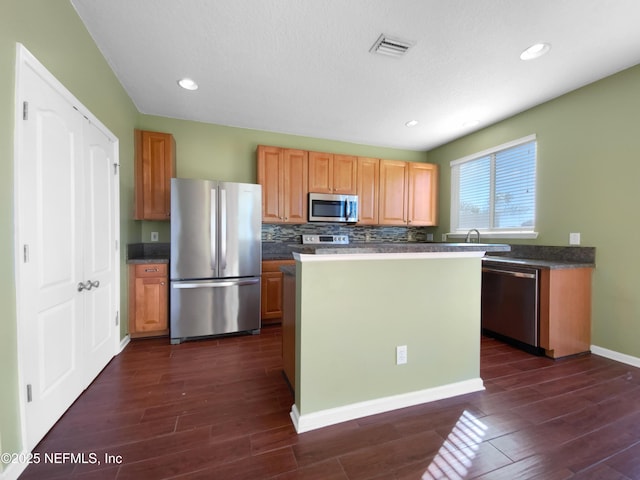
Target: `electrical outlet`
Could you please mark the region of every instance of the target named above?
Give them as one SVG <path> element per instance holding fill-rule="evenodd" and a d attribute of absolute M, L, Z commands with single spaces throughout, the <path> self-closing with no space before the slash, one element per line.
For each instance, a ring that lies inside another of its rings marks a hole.
<path fill-rule="evenodd" d="M 159 236 L 158 232 L 151 232 L 151 241 L 153 242 L 157 242 L 159 240 Z"/>
<path fill-rule="evenodd" d="M 266 239 L 267 241 L 271 241 L 273 240 L 273 236 L 271 232 L 268 232 L 266 235 Z"/>
<path fill-rule="evenodd" d="M 569 245 L 580 245 L 580 233 L 570 233 L 569 236 Z"/>
<path fill-rule="evenodd" d="M 365 232 L 365 242 L 370 242 L 371 240 L 371 234 L 367 232 L 366 234 Z"/>
<path fill-rule="evenodd" d="M 397 346 L 396 349 L 396 363 L 397 365 L 406 364 L 408 360 L 408 355 L 407 348 L 406 344 L 401 346 Z"/>
<path fill-rule="evenodd" d="M 442 242 L 446 242 L 447 240 L 447 236 L 446 234 L 442 234 L 441 238 Z"/>
<path fill-rule="evenodd" d="M 429 241 L 433 241 L 433 233 L 428 233 L 426 237 L 426 240 Z"/>
<path fill-rule="evenodd" d="M 415 241 L 415 233 L 410 231 L 407 235 L 407 240 L 410 242 Z"/>

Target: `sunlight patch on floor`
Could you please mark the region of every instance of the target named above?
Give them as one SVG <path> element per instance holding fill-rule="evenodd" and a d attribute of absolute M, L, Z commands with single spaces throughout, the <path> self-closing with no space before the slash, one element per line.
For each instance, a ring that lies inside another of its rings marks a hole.
<path fill-rule="evenodd" d="M 454 480 L 463 480 L 467 474 L 488 427 L 477 419 L 474 415 L 465 410 L 461 415 L 433 460 L 421 478 L 425 480 L 445 479 Z"/>

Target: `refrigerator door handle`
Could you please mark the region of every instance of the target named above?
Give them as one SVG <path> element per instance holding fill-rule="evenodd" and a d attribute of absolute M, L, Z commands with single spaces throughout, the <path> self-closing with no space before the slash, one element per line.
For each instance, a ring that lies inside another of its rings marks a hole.
<path fill-rule="evenodd" d="M 260 278 L 248 278 L 246 279 L 235 280 L 221 281 L 209 281 L 187 282 L 176 282 L 172 283 L 172 288 L 181 289 L 206 288 L 218 287 L 239 286 L 252 285 L 260 282 Z"/>
<path fill-rule="evenodd" d="M 226 270 L 227 266 L 227 261 L 226 257 L 227 251 L 227 206 L 226 189 L 222 188 L 220 190 L 220 223 L 221 227 L 220 238 L 220 267 L 221 271 Z"/>
<path fill-rule="evenodd" d="M 210 198 L 210 244 L 211 266 L 214 272 L 217 272 L 217 264 L 216 260 L 217 250 L 217 215 L 216 217 L 217 207 L 216 203 L 217 199 L 217 192 L 215 188 L 211 189 Z"/>

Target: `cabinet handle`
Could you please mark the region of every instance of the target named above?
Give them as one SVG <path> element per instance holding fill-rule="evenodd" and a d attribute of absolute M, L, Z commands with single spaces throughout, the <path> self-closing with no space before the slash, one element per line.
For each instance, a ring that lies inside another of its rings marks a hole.
<path fill-rule="evenodd" d="M 147 273 L 154 272 L 158 272 L 158 268 L 145 268 L 145 272 Z"/>

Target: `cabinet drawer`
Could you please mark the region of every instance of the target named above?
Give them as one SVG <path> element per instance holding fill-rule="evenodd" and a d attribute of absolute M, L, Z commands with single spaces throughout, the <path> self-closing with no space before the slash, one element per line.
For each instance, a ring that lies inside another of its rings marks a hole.
<path fill-rule="evenodd" d="M 142 277 L 157 277 L 161 276 L 166 277 L 167 275 L 167 264 L 139 264 L 135 266 L 135 276 L 139 278 Z"/>

